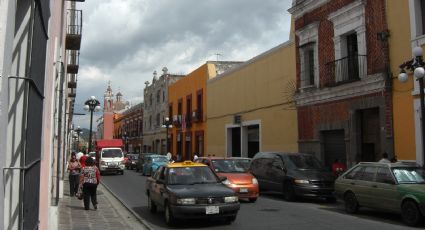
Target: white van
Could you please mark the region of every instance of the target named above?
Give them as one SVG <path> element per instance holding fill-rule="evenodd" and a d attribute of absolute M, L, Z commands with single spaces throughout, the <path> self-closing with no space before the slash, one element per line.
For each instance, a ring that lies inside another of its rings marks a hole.
<path fill-rule="evenodd" d="M 100 150 L 99 157 L 99 168 L 101 175 L 105 172 L 114 172 L 119 173 L 122 175 L 124 174 L 125 164 L 124 159 L 124 155 L 121 148 L 104 148 Z"/>

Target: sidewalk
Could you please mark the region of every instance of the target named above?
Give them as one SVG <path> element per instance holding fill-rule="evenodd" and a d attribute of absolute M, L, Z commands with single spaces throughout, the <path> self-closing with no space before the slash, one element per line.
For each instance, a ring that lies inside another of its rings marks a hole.
<path fill-rule="evenodd" d="M 118 200 L 102 185 L 100 184 L 97 189 L 98 209 L 94 210 L 91 204 L 90 210 L 84 210 L 83 201 L 69 195 L 69 184 L 68 177 L 66 174 L 66 178 L 64 181 L 64 196 L 59 203 L 59 230 L 113 230 L 136 229 L 148 229 Z"/>

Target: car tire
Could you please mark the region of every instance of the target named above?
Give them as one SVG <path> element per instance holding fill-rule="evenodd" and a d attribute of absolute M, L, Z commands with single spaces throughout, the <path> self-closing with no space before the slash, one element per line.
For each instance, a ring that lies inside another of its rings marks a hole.
<path fill-rule="evenodd" d="M 165 219 L 166 224 L 170 226 L 175 225 L 176 221 L 176 220 L 173 215 L 169 204 L 167 203 L 166 202 L 165 209 L 164 213 Z"/>
<path fill-rule="evenodd" d="M 417 205 L 414 201 L 410 200 L 408 200 L 404 202 L 403 203 L 401 208 L 402 212 L 402 218 L 405 223 L 410 226 L 417 226 L 423 222 L 423 217 Z"/>
<path fill-rule="evenodd" d="M 248 201 L 252 203 L 256 202 L 257 198 L 255 197 L 256 198 L 251 198 L 247 199 L 250 200 Z"/>
<path fill-rule="evenodd" d="M 295 201 L 296 197 L 296 196 L 293 185 L 291 183 L 287 182 L 285 184 L 284 182 L 283 189 L 283 194 L 286 201 Z"/>
<path fill-rule="evenodd" d="M 344 199 L 344 205 L 346 212 L 352 214 L 357 212 L 359 207 L 359 204 L 356 197 L 354 193 L 350 192 L 349 192 L 345 194 Z"/>
<path fill-rule="evenodd" d="M 136 165 L 136 172 L 139 172 L 139 169 Z"/>
<path fill-rule="evenodd" d="M 155 213 L 157 211 L 157 207 L 155 203 L 151 200 L 150 195 L 148 195 L 148 206 L 149 210 L 151 213 Z"/>
<path fill-rule="evenodd" d="M 121 173 L 121 175 L 124 175 L 124 170 L 122 170 Z"/>

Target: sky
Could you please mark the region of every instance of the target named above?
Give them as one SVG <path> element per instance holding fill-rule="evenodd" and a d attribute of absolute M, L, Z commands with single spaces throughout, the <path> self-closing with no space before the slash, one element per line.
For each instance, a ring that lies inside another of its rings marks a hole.
<path fill-rule="evenodd" d="M 89 128 L 90 115 L 82 109 L 85 101 L 91 96 L 95 96 L 103 104 L 103 96 L 109 81 L 115 94 L 119 91 L 123 94 L 124 100 L 128 100 L 132 104 L 143 102 L 143 91 L 146 81 L 152 82 L 154 70 L 161 76 L 163 67 L 167 67 L 170 74 L 188 74 L 207 61 L 246 61 L 288 40 L 290 27 L 290 15 L 286 10 L 291 7 L 292 0 L 118 0 L 90 0 L 77 4 L 77 9 L 81 9 L 83 13 L 82 43 L 80 52 L 80 56 L 75 113 L 86 113 L 82 116 L 74 116 L 74 125 Z M 97 130 L 95 120 L 102 114 L 98 112 L 94 114 L 93 130 Z"/>

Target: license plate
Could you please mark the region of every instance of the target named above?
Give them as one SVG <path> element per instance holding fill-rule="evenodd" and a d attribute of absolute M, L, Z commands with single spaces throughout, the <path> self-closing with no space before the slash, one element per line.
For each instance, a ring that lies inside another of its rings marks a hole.
<path fill-rule="evenodd" d="M 206 209 L 206 214 L 218 214 L 219 212 L 219 206 L 207 206 Z"/>
<path fill-rule="evenodd" d="M 239 192 L 242 193 L 248 193 L 248 189 L 246 188 L 240 188 Z"/>

